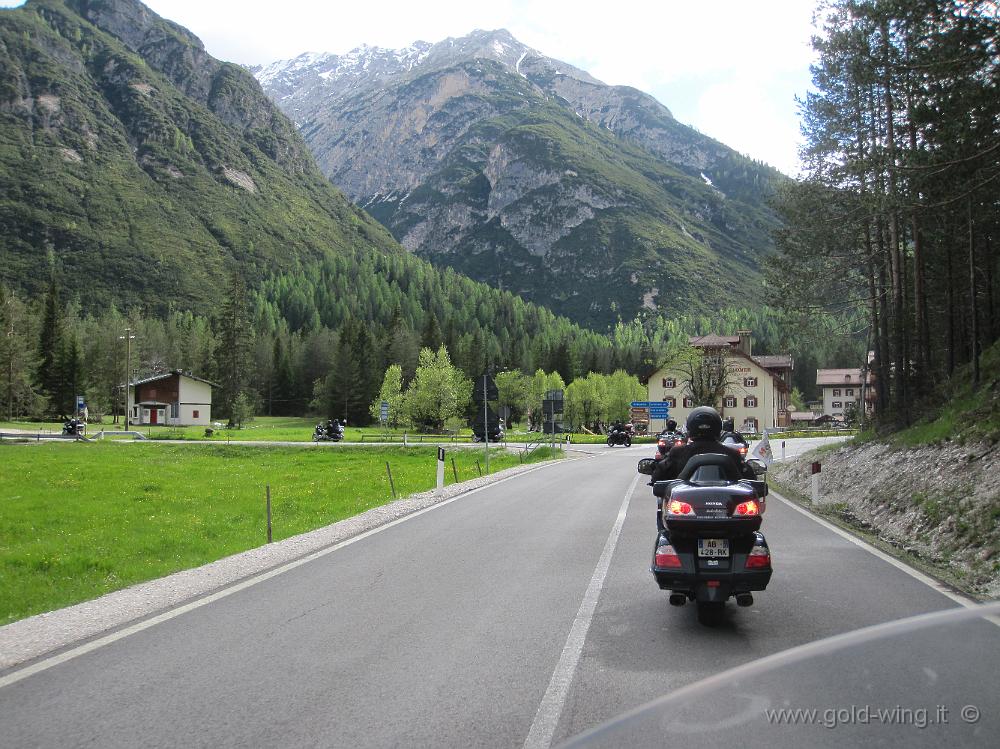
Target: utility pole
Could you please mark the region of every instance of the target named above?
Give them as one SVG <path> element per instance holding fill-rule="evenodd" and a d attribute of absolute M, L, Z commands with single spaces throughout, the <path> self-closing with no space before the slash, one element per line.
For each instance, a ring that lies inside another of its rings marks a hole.
<path fill-rule="evenodd" d="M 131 342 L 135 337 L 131 332 L 131 328 L 125 328 L 125 332 L 123 336 L 119 336 L 119 340 L 126 340 L 126 361 L 124 391 L 124 423 L 125 431 L 129 431 L 130 416 L 128 410 L 129 378 L 130 374 L 130 356 Z"/>

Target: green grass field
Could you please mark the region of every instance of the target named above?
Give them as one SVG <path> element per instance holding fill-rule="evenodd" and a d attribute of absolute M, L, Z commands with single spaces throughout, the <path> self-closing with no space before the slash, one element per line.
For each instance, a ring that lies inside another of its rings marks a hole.
<path fill-rule="evenodd" d="M 436 448 L 351 448 L 315 449 L 246 446 L 45 442 L 0 445 L 0 624 L 100 596 L 105 593 L 262 545 L 266 540 L 265 486 L 271 484 L 273 537 L 276 541 L 335 522 L 393 500 L 385 467 L 388 460 L 399 496 L 434 488 L 436 477 Z M 456 449 L 447 451 L 446 484 L 454 483 L 453 458 L 461 481 L 477 477 L 484 458 L 483 450 Z M 491 472 L 518 465 L 523 456 L 491 450 Z M 534 462 L 553 457 L 547 448 L 534 451 L 524 459 Z"/>

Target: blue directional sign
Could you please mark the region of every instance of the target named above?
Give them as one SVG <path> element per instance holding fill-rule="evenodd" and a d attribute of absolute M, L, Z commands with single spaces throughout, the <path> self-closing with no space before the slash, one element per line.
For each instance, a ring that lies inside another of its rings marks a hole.
<path fill-rule="evenodd" d="M 637 402 L 631 402 L 631 408 L 639 408 L 648 409 L 650 418 L 657 419 L 666 419 L 669 415 L 669 407 L 667 403 L 662 401 L 652 402 Z"/>

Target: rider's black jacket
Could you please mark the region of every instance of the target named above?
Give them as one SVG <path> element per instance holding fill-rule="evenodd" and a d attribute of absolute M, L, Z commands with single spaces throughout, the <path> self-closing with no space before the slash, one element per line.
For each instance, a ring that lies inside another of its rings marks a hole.
<path fill-rule="evenodd" d="M 727 455 L 733 460 L 734 473 L 748 479 L 756 479 L 754 472 L 741 458 L 738 451 L 711 439 L 693 440 L 688 444 L 674 447 L 667 453 L 666 457 L 658 462 L 651 477 L 652 482 L 676 479 L 689 459 L 695 455 L 708 454 L 716 454 Z"/>

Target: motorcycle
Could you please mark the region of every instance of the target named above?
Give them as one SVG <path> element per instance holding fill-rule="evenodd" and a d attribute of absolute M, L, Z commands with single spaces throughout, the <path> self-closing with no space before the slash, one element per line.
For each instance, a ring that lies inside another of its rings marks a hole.
<path fill-rule="evenodd" d="M 65 422 L 62 429 L 62 434 L 65 436 L 83 436 L 86 432 L 86 423 L 73 418 Z"/>
<path fill-rule="evenodd" d="M 342 424 L 336 420 L 332 420 L 326 424 L 320 422 L 315 428 L 312 437 L 312 441 L 316 442 L 327 441 L 340 442 L 344 436 L 344 428 Z"/>
<path fill-rule="evenodd" d="M 752 592 L 765 590 L 772 575 L 771 557 L 768 544 L 760 529 L 768 492 L 766 481 L 743 479 L 732 473 L 732 462 L 724 455 L 702 454 L 690 458 L 677 480 L 655 482 L 653 492 L 657 499 L 657 535 L 650 569 L 659 587 L 670 592 L 669 601 L 672 606 L 683 606 L 688 600 L 696 602 L 699 622 L 708 625 L 715 625 L 723 614 L 725 603 L 732 596 L 740 608 L 754 604 Z M 638 471 L 649 476 L 657 461 L 648 458 L 639 462 Z M 752 458 L 749 463 L 758 477 L 766 473 L 766 465 Z"/>
<path fill-rule="evenodd" d="M 489 437 L 489 442 L 502 442 L 505 436 L 505 431 L 502 424 L 491 425 Z M 481 442 L 485 440 L 485 436 L 482 430 L 476 431 L 474 428 L 473 437 L 473 442 Z"/>
<path fill-rule="evenodd" d="M 683 433 L 670 431 L 660 432 L 657 441 L 657 449 L 653 460 L 662 460 L 673 447 L 685 445 L 688 439 Z"/>
<path fill-rule="evenodd" d="M 607 444 L 610 448 L 616 445 L 623 445 L 626 447 L 630 447 L 632 443 L 632 435 L 627 429 L 621 428 L 613 428 L 608 432 Z"/>

